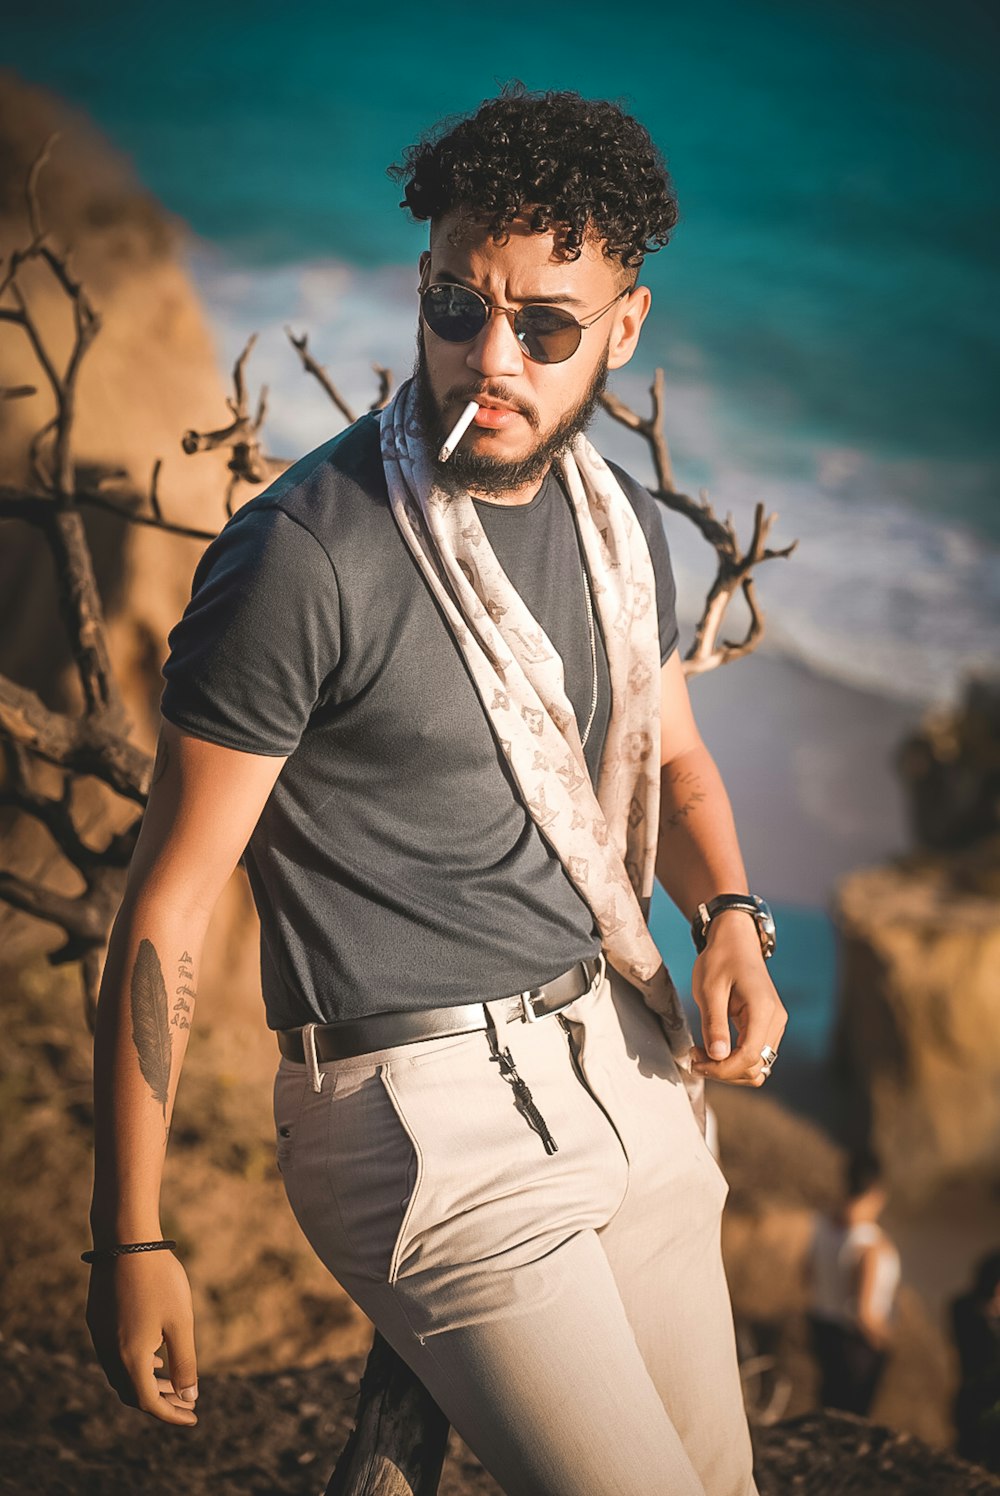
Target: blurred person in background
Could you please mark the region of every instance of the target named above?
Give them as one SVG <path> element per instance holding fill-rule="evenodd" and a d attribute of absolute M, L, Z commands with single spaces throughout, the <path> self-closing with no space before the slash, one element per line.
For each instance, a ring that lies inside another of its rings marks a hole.
<path fill-rule="evenodd" d="M 814 1352 L 821 1372 L 820 1401 L 823 1406 L 867 1415 L 884 1372 L 890 1345 L 900 1271 L 899 1252 L 878 1220 L 887 1200 L 879 1163 L 870 1153 L 852 1154 L 847 1166 L 846 1199 L 836 1214 L 817 1213 L 807 1266 L 811 1297 L 809 1317 Z"/>

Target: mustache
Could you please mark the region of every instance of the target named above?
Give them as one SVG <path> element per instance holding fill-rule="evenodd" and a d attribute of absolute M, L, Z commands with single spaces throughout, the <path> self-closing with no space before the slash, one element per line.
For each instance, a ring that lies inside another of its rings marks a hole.
<path fill-rule="evenodd" d="M 536 409 L 518 398 L 507 386 L 495 382 L 491 385 L 480 385 L 474 388 L 469 386 L 454 386 L 447 391 L 442 402 L 442 409 L 453 401 L 462 405 L 480 396 L 494 399 L 508 405 L 521 414 L 533 429 L 539 429 L 540 422 Z"/>

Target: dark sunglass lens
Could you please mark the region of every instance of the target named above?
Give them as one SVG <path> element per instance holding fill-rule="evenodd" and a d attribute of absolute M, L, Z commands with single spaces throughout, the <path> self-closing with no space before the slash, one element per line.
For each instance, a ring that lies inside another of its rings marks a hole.
<path fill-rule="evenodd" d="M 486 317 L 486 309 L 482 300 L 464 286 L 436 285 L 426 288 L 420 300 L 425 321 L 435 335 L 447 341 L 464 342 L 473 340 L 483 328 Z"/>
<path fill-rule="evenodd" d="M 538 304 L 522 307 L 515 319 L 515 330 L 528 356 L 537 362 L 552 363 L 563 361 L 571 356 L 579 346 L 581 335 L 580 325 L 573 316 L 557 307 Z"/>

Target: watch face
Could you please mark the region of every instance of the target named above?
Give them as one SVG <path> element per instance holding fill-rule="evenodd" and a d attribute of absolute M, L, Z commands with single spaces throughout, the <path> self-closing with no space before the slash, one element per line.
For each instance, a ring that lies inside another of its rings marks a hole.
<path fill-rule="evenodd" d="M 775 948 L 776 930 L 774 919 L 769 906 L 764 899 L 758 896 L 753 897 L 758 910 L 758 925 L 765 939 L 765 949 L 768 954 Z"/>

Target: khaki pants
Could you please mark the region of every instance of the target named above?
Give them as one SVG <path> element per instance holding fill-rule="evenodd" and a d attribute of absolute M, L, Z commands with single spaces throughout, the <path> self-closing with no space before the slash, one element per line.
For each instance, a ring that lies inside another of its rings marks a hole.
<path fill-rule="evenodd" d="M 720 1253 L 720 1217 L 729 1186 L 701 1135 L 661 1027 L 635 988 L 611 970 L 560 1014 L 497 1028 L 559 1149 L 548 1154 L 493 1059 L 485 1032 L 435 1039 L 318 1065 L 281 1060 L 274 1085 L 277 1157 L 292 1210 L 318 1257 L 413 1370 L 507 1496 L 756 1496 L 729 1296 Z"/>

